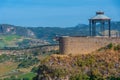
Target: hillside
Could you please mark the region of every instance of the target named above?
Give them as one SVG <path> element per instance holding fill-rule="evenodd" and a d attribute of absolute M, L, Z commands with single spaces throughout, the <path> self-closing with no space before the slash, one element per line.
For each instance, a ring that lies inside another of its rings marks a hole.
<path fill-rule="evenodd" d="M 25 27 L 17 26 L 12 25 L 8 24 L 0 24 L 0 34 L 3 35 L 8 35 L 12 34 L 20 36 L 29 37 L 35 38 L 35 37 L 34 33 Z"/>
<path fill-rule="evenodd" d="M 38 65 L 40 65 L 41 60 L 45 58 L 45 57 L 55 53 L 58 53 L 58 46 L 53 46 L 55 45 L 51 46 L 51 45 L 49 46 L 43 46 L 29 49 L 13 50 L 12 49 L 6 50 L 0 50 L 0 80 L 34 80 L 31 78 L 35 77 L 38 69 Z"/>
<path fill-rule="evenodd" d="M 6 24 L 1 24 L 0 27 L 0 33 L 1 35 L 5 35 L 12 34 L 20 36 L 32 38 L 36 38 L 39 39 L 44 40 L 51 43 L 56 43 L 52 40 L 56 37 L 54 36 L 85 36 L 89 35 L 89 29 L 88 25 L 84 24 L 79 24 L 75 26 L 71 27 L 61 28 L 63 27 L 25 27 L 17 26 Z M 115 21 L 111 23 L 111 29 L 114 31 L 120 31 L 120 22 L 115 22 Z"/>
<path fill-rule="evenodd" d="M 30 38 L 22 36 L 16 35 L 12 34 L 14 35 L 0 35 L 0 49 L 5 49 L 11 47 L 15 48 L 13 47 L 17 48 L 18 46 L 20 48 L 24 48 L 36 46 L 50 44 L 48 42 L 38 39 Z"/>
<path fill-rule="evenodd" d="M 120 45 L 109 44 L 109 45 L 98 50 L 90 54 L 82 55 L 52 55 L 48 57 L 47 57 L 43 60 L 42 61 L 40 67 L 39 65 L 38 75 L 33 79 L 36 80 L 119 80 L 120 78 L 120 49 Z"/>

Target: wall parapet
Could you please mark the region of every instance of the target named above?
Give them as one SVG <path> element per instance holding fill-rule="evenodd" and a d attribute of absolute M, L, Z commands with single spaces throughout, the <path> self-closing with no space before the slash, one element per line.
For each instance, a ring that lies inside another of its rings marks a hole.
<path fill-rule="evenodd" d="M 66 36 L 68 37 L 63 36 L 65 37 L 60 37 L 59 40 L 60 53 L 63 54 L 87 54 L 92 52 L 96 50 L 109 44 L 109 43 L 113 43 L 117 44 L 120 43 L 120 38 L 114 37 L 86 37 L 72 36 L 70 37 Z"/>

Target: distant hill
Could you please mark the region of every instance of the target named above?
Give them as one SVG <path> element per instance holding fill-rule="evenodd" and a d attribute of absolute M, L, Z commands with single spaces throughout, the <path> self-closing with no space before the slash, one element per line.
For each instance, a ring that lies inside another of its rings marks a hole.
<path fill-rule="evenodd" d="M 36 27 L 32 28 L 34 27 L 30 28 L 28 28 L 32 31 L 33 31 L 37 38 L 43 39 L 49 41 L 47 42 L 52 42 L 53 38 L 57 37 L 56 36 L 60 37 L 58 36 L 84 36 L 88 35 L 88 25 L 82 24 L 81 26 L 69 27 L 65 28 L 55 27 Z"/>
<path fill-rule="evenodd" d="M 57 36 L 85 36 L 89 35 L 89 26 L 85 24 L 79 24 L 73 27 L 68 27 L 64 28 L 58 27 L 25 27 L 17 26 L 6 24 L 0 24 L 0 35 L 5 35 L 12 34 L 20 36 L 28 37 L 38 39 L 45 40 L 51 43 L 55 42 L 52 40 Z M 111 29 L 116 31 L 120 31 L 120 22 L 115 21 L 111 23 Z"/>
<path fill-rule="evenodd" d="M 32 33 L 34 32 L 25 27 L 17 26 L 6 24 L 0 24 L 0 34 L 3 35 L 12 35 L 10 34 L 14 35 L 13 34 L 15 35 L 27 37 L 35 38 L 36 37 L 34 33 Z"/>

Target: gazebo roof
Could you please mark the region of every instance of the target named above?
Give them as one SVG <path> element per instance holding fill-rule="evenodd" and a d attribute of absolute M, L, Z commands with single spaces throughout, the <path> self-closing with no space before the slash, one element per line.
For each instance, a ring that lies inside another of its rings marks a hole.
<path fill-rule="evenodd" d="M 96 16 L 93 17 L 89 20 L 110 20 L 110 18 L 108 16 L 104 15 L 104 12 L 98 11 L 100 12 L 96 12 Z"/>

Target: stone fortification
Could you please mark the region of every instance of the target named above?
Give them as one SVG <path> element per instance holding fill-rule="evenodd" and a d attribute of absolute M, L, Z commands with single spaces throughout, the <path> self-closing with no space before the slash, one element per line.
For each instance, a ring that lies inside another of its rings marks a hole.
<path fill-rule="evenodd" d="M 60 53 L 63 54 L 87 54 L 92 52 L 96 50 L 109 44 L 110 43 L 116 43 L 114 44 L 119 43 L 120 43 L 120 38 L 112 37 L 111 38 L 107 37 L 70 37 L 64 36 L 66 37 L 60 37 L 59 39 Z"/>

